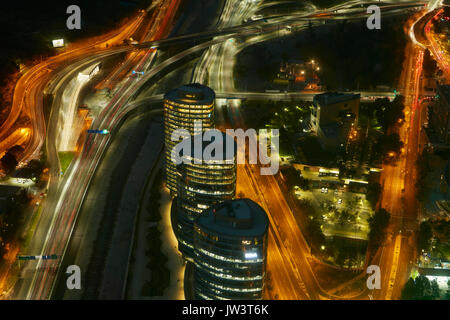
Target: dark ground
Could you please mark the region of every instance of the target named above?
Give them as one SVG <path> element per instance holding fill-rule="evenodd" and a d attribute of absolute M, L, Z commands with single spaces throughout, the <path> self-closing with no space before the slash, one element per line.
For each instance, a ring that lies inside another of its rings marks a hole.
<path fill-rule="evenodd" d="M 235 72 L 238 77 L 236 84 L 238 89 L 246 88 L 251 91 L 263 91 L 270 88 L 282 61 L 298 60 L 306 62 L 314 59 L 320 66 L 319 77 L 328 90 L 356 90 L 373 89 L 378 85 L 384 85 L 394 87 L 400 76 L 406 41 L 406 37 L 402 29 L 402 22 L 404 18 L 399 17 L 385 18 L 381 30 L 368 30 L 365 20 L 358 22 L 352 22 L 344 21 L 311 28 L 286 37 L 257 44 L 243 50 L 238 56 L 236 60 Z"/>

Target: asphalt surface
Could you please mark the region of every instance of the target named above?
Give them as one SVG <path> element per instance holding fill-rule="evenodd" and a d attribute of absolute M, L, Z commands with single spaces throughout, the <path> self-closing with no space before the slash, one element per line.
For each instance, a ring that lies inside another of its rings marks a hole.
<path fill-rule="evenodd" d="M 135 168 L 139 153 L 145 148 L 149 147 L 148 143 L 143 145 L 150 136 L 156 151 L 158 145 L 162 146 L 163 139 L 157 133 L 162 125 L 153 121 L 157 115 L 153 110 L 142 113 L 136 113 L 124 122 L 118 131 L 96 172 L 82 206 L 65 256 L 61 266 L 62 271 L 72 264 L 79 265 L 82 271 L 82 291 L 68 290 L 65 283 L 66 277 L 64 273 L 60 273 L 55 290 L 54 299 L 95 299 L 104 290 L 104 286 L 109 284 L 110 288 L 108 298 L 120 299 L 122 293 L 131 242 L 133 238 L 134 220 L 139 200 L 130 196 L 130 192 L 135 193 L 142 189 L 145 183 L 146 175 L 142 174 L 142 180 L 134 182 L 131 187 L 127 182 L 134 170 L 143 168 Z M 156 162 L 158 152 L 154 152 L 155 157 L 149 158 L 144 171 L 149 171 Z M 110 268 L 104 268 L 108 263 L 116 264 Z M 121 207 L 125 202 L 127 206 L 125 212 Z M 129 190 L 125 190 L 128 185 Z"/>

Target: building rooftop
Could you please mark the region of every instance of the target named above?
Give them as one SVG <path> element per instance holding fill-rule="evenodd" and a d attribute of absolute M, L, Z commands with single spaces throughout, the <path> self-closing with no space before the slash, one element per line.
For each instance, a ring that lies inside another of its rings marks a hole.
<path fill-rule="evenodd" d="M 262 236 L 267 232 L 269 221 L 266 212 L 256 203 L 249 199 L 238 199 L 234 200 L 227 200 L 206 210 L 202 215 L 198 217 L 196 221 L 197 225 L 206 231 L 231 237 L 255 237 Z"/>
<path fill-rule="evenodd" d="M 356 99 L 360 99 L 360 94 L 346 93 L 330 92 L 326 92 L 324 93 L 315 95 L 313 99 L 314 103 L 318 103 L 322 106 L 326 105 L 330 105 L 343 102 L 346 101 L 350 101 Z"/>
<path fill-rule="evenodd" d="M 206 86 L 202 85 L 198 83 L 193 83 L 191 84 L 187 84 L 172 90 L 165 94 L 164 98 L 173 101 L 177 101 L 181 103 L 190 104 L 212 104 L 215 98 L 215 94 L 213 90 Z"/>

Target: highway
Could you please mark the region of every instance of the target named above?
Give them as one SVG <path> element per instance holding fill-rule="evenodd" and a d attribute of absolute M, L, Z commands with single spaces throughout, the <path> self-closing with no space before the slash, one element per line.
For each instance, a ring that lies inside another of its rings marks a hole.
<path fill-rule="evenodd" d="M 143 86 L 173 63 L 179 61 L 193 53 L 211 47 L 204 55 L 203 63 L 196 71 L 194 79 L 204 80 L 205 69 L 209 68 L 209 62 L 218 61 L 217 57 L 225 57 L 230 51 L 223 43 L 227 40 L 236 36 L 255 33 L 255 26 L 241 27 L 239 19 L 255 13 L 255 8 L 250 4 L 243 8 L 231 5 L 224 11 L 226 19 L 221 22 L 224 29 L 205 35 L 189 35 L 184 38 L 173 38 L 165 41 L 160 39 L 166 36 L 179 1 L 166 1 L 161 5 L 160 15 L 153 20 L 153 24 L 147 37 L 149 41 L 135 47 L 139 48 L 154 47 L 135 54 L 130 54 L 123 67 L 111 74 L 109 79 L 115 87 L 115 93 L 109 104 L 93 122 L 92 128 L 107 129 L 112 133 L 108 136 L 88 135 L 82 153 L 74 160 L 66 175 L 59 181 L 59 164 L 52 167 L 52 175 L 48 197 L 44 209 L 43 219 L 35 236 L 36 245 L 41 244 L 41 253 L 64 255 L 80 207 L 96 169 L 118 126 L 127 114 L 137 106 L 150 100 L 159 101 L 161 96 L 152 97 L 147 100 L 131 102 Z M 33 121 L 33 141 L 27 149 L 24 159 L 37 156 L 45 135 L 45 124 L 42 111 L 43 91 L 59 92 L 67 80 L 60 71 L 56 77 L 53 72 L 64 66 L 69 66 L 66 61 L 81 57 L 91 57 L 91 62 L 81 59 L 76 63 L 80 68 L 102 60 L 105 56 L 131 50 L 130 47 L 110 48 L 115 43 L 119 43 L 134 33 L 143 17 L 143 12 L 133 23 L 125 26 L 111 38 L 95 42 L 84 48 L 76 48 L 61 55 L 52 58 L 26 73 L 19 81 L 14 94 L 14 110 L 0 130 L 0 136 L 9 134 L 22 111 L 38 121 Z M 263 206 L 273 213 L 273 222 L 276 227 L 271 229 L 270 242 L 277 245 L 271 258 L 280 262 L 280 268 L 274 268 L 273 276 L 281 278 L 282 288 L 291 288 L 279 294 L 278 298 L 307 298 L 316 299 L 326 295 L 320 288 L 308 262 L 308 247 L 300 232 L 290 210 L 280 192 L 276 181 L 265 181 L 271 177 L 259 177 L 253 173 L 254 169 L 246 167 L 242 178 L 259 186 L 266 191 L 255 195 Z M 49 299 L 51 295 L 55 271 L 62 272 L 50 261 L 40 261 L 37 265 L 26 268 L 16 298 L 39 299 Z M 210 38 L 214 38 L 192 47 L 170 58 L 157 66 L 152 66 L 156 53 L 157 47 L 194 39 Z M 251 97 L 252 93 L 234 93 L 230 81 L 232 66 L 222 58 L 220 63 L 213 63 L 217 75 L 224 74 L 222 78 L 212 79 L 225 92 L 218 92 L 226 97 L 232 95 L 241 97 Z M 275 22 L 257 30 L 259 32 L 271 33 L 271 36 L 259 37 L 258 41 L 264 41 L 275 35 L 281 23 L 289 23 L 302 19 L 302 16 L 274 17 Z M 145 76 L 118 81 L 123 70 L 135 64 L 135 71 L 145 71 Z M 50 84 L 55 89 L 45 89 L 49 80 L 61 78 Z M 268 97 L 266 93 L 253 93 L 254 97 Z M 283 278 L 287 270 L 295 270 L 289 277 Z M 56 165 L 54 149 L 50 161 Z M 54 143 L 56 138 L 52 134 L 48 139 Z M 305 19 L 322 18 L 314 16 L 304 16 Z M 262 194 L 266 196 L 273 194 L 269 199 L 262 198 Z M 352 16 L 361 12 L 360 8 L 356 13 L 352 10 Z M 394 10 L 404 7 L 395 5 Z M 288 260 L 284 259 L 286 255 L 292 257 Z M 274 94 L 280 97 L 287 94 Z M 390 184 L 399 184 L 393 180 Z M 348 18 L 340 16 L 336 19 Z M 259 21 L 256 25 L 265 23 Z"/>
<path fill-rule="evenodd" d="M 14 128 L 17 121 L 20 117 L 25 117 L 31 120 L 32 130 L 31 142 L 26 147 L 22 159 L 27 160 L 31 158 L 37 158 L 45 136 L 45 122 L 43 116 L 43 96 L 50 81 L 61 76 L 60 69 L 77 59 L 84 56 L 89 56 L 101 50 L 108 50 L 107 48 L 117 44 L 121 44 L 123 40 L 133 34 L 144 18 L 144 14 L 142 12 L 132 20 L 132 23 L 124 25 L 120 28 L 110 33 L 105 36 L 78 42 L 60 54 L 50 58 L 31 68 L 18 80 L 14 92 L 11 110 L 7 118 L 0 128 L 0 140 L 5 139 L 11 132 Z M 12 146 L 4 146 L 7 148 Z"/>
<path fill-rule="evenodd" d="M 268 268 L 271 275 L 272 283 L 283 282 L 283 291 L 273 290 L 275 297 L 283 299 L 296 299 L 295 292 L 307 294 L 308 299 L 318 299 L 321 292 L 324 297 L 331 297 L 321 289 L 308 261 L 309 249 L 296 223 L 291 210 L 282 196 L 280 190 L 267 190 L 278 186 L 277 181 L 271 176 L 261 176 L 254 166 L 246 166 L 245 170 L 238 167 L 238 189 L 246 196 L 256 201 L 268 212 L 271 223 L 271 229 L 269 235 L 269 241 L 271 245 L 276 244 L 277 248 L 272 248 L 269 252 L 268 260 L 278 261 L 269 263 Z M 316 92 L 290 93 L 280 93 L 272 92 L 264 93 L 236 92 L 234 88 L 233 69 L 235 56 L 245 47 L 262 41 L 266 41 L 280 36 L 279 29 L 262 35 L 256 35 L 237 45 L 231 40 L 211 48 L 204 53 L 193 74 L 192 81 L 206 84 L 216 90 L 216 97 L 223 99 L 263 99 L 288 100 L 292 98 L 311 101 Z M 236 127 L 245 128 L 237 104 L 231 104 L 233 121 Z M 374 97 L 380 97 L 387 96 L 393 99 L 393 93 L 387 93 L 361 92 L 362 99 L 370 100 Z M 392 193 L 397 196 L 401 190 L 397 184 Z M 390 177 L 398 177 L 398 171 L 393 168 Z M 283 261 L 277 259 L 278 254 L 289 258 Z M 299 29 L 304 28 L 308 25 L 305 23 L 295 26 Z M 223 130 L 227 125 L 218 122 L 218 126 Z M 282 276 L 285 270 L 291 270 L 288 276 Z M 244 17 L 236 15 L 240 20 Z"/>
<path fill-rule="evenodd" d="M 107 50 L 112 46 L 120 43 L 134 33 L 142 21 L 145 14 L 141 12 L 136 19 L 131 19 L 133 23 L 126 25 L 120 30 L 115 33 L 111 34 L 109 38 L 99 37 L 85 46 L 75 44 L 72 49 L 53 57 L 29 70 L 18 82 L 14 95 L 12 111 L 0 130 L 0 137 L 7 135 L 21 113 L 23 107 L 29 108 L 28 112 L 23 112 L 31 117 L 34 129 L 32 135 L 33 143 L 24 154 L 22 158 L 27 160 L 31 157 L 36 157 L 45 135 L 45 124 L 41 121 L 37 121 L 33 119 L 42 119 L 42 115 L 38 112 L 43 108 L 39 104 L 42 100 L 42 93 L 46 92 L 44 84 L 56 76 L 51 73 L 53 69 L 79 56 L 91 54 L 100 50 Z M 339 17 L 337 13 L 330 13 L 326 16 L 318 17 L 313 14 L 297 14 L 290 16 L 270 18 L 272 22 L 257 21 L 244 27 L 240 26 L 240 18 L 249 16 L 256 9 L 250 3 L 243 10 L 239 10 L 237 15 L 230 15 L 231 10 L 238 6 L 230 7 L 225 12 L 225 18 L 222 23 L 224 27 L 214 31 L 170 38 L 166 40 L 157 40 L 161 37 L 157 33 L 152 40 L 151 36 L 143 39 L 149 41 L 133 46 L 139 48 L 151 47 L 155 48 L 185 41 L 197 40 L 225 35 L 227 39 L 236 36 L 240 36 L 279 31 L 280 27 L 303 19 L 333 19 L 333 14 L 336 19 L 360 18 L 352 11 L 350 16 Z M 406 4 L 397 4 L 395 9 L 412 6 L 423 5 L 419 1 Z M 117 53 L 133 49 L 129 47 L 118 49 Z M 168 22 L 163 19 L 159 21 L 157 17 L 155 24 L 162 21 L 163 25 Z M 29 102 L 23 101 L 25 95 L 31 97 Z M 361 14 L 365 11 L 358 9 L 356 13 Z M 354 5 L 358 1 L 349 3 Z M 33 103 L 36 99 L 37 104 Z M 260 29 L 263 24 L 264 28 Z"/>
<path fill-rule="evenodd" d="M 446 83 L 450 83 L 450 53 L 446 51 L 445 47 L 442 47 L 441 41 L 438 39 L 438 35 L 431 31 L 431 27 L 432 19 L 439 19 L 443 12 L 443 8 L 433 13 L 432 18 L 430 18 L 426 24 L 424 29 L 424 33 L 428 42 L 428 47 L 433 55 L 433 57 L 436 61 L 439 67 L 443 72 Z"/>
<path fill-rule="evenodd" d="M 6 120 L 0 128 L 0 138 L 2 142 L 0 153 L 23 141 L 25 149 L 19 161 L 21 166 L 25 162 L 38 157 L 46 135 L 46 127 L 43 110 L 43 97 L 47 92 L 52 90 L 61 83 L 67 72 L 64 68 L 70 64 L 79 65 L 81 60 L 87 57 L 89 58 L 106 51 L 123 51 L 123 49 L 112 48 L 104 49 L 111 45 L 120 43 L 134 32 L 143 19 L 143 15 L 137 15 L 132 22 L 122 25 L 119 29 L 112 31 L 105 35 L 78 42 L 68 46 L 64 52 L 45 61 L 29 69 L 18 81 L 15 87 L 11 110 Z M 33 245 L 42 242 L 47 231 L 48 221 L 53 217 L 53 212 L 41 215 L 41 226 L 34 236 L 37 241 L 32 241 Z M 53 172 L 58 169 L 58 175 L 50 174 L 49 187 L 57 184 L 59 179 L 59 161 L 54 158 L 50 157 L 49 161 L 52 166 Z M 44 207 L 50 207 L 57 197 L 56 192 L 49 192 L 47 200 L 42 202 Z M 28 127 L 18 126 L 24 118 L 28 119 Z M 41 250 L 29 252 L 34 255 Z M 22 134 L 22 139 L 17 135 Z"/>
<path fill-rule="evenodd" d="M 32 242 L 42 244 L 42 252 L 57 252 L 58 256 L 63 256 L 82 199 L 87 189 L 87 184 L 92 177 L 92 173 L 97 165 L 106 146 L 109 136 L 97 137 L 90 136 L 81 154 L 72 165 L 70 171 L 64 177 L 64 181 L 59 185 L 59 189 L 55 194 L 55 198 L 51 197 L 50 192 L 47 202 L 51 208 L 48 215 L 48 228 L 39 227 L 37 233 L 45 233 Z M 31 274 L 25 273 L 20 290 L 17 290 L 17 298 L 36 299 L 49 299 L 55 273 L 55 265 L 47 261 L 40 261 L 37 265 L 30 268 L 35 270 Z M 109 106 L 103 110 L 101 115 L 93 121 L 96 126 L 107 127 L 106 123 L 110 123 L 113 127 L 121 121 L 126 113 L 137 104 L 127 104 L 129 98 L 138 87 L 140 82 L 130 77 L 113 98 Z M 162 24 L 157 26 L 169 27 L 171 20 L 165 16 L 173 17 L 179 1 L 171 1 L 165 10 L 160 10 Z M 137 70 L 148 67 L 153 59 L 155 50 L 150 48 L 139 63 Z M 152 29 L 153 36 L 163 36 L 165 31 L 158 29 Z"/>
<path fill-rule="evenodd" d="M 381 249 L 381 258 L 379 263 L 382 274 L 382 289 L 374 295 L 378 299 L 399 299 L 401 290 L 409 277 L 415 256 L 415 237 L 419 221 L 415 184 L 417 177 L 416 160 L 421 151 L 421 147 L 419 143 L 423 119 L 421 119 L 421 100 L 419 99 L 423 92 L 421 80 L 424 51 L 425 46 L 417 41 L 413 30 L 410 34 L 412 40 L 407 44 L 406 57 L 400 81 L 401 93 L 405 98 L 405 121 L 399 131 L 400 136 L 405 145 L 405 151 L 395 165 L 387 165 L 383 166 L 382 181 L 383 188 L 381 206 L 391 213 L 391 220 L 388 230 L 388 239 Z M 429 3 L 428 10 L 424 10 L 408 23 L 412 31 L 416 25 L 425 26 L 420 20 L 429 19 L 429 13 L 435 9 L 438 1 Z"/>

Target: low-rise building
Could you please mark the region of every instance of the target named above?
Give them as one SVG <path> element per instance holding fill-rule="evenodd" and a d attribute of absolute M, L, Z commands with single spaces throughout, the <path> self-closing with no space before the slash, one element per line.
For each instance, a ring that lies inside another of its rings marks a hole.
<path fill-rule="evenodd" d="M 317 136 L 323 148 L 331 150 L 337 150 L 340 148 L 344 148 L 352 129 L 357 126 L 358 122 L 360 95 L 354 94 L 331 92 L 327 92 L 314 96 L 313 101 L 313 106 L 310 119 L 310 124 L 311 132 Z"/>

